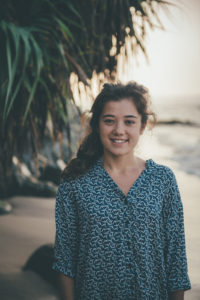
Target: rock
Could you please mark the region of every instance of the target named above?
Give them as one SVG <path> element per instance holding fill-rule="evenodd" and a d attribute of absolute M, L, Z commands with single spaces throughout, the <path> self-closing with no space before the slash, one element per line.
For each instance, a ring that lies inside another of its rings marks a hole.
<path fill-rule="evenodd" d="M 57 166 L 51 165 L 49 164 L 42 168 L 40 168 L 40 175 L 39 179 L 43 181 L 50 181 L 57 185 L 59 184 L 62 170 Z"/>
<path fill-rule="evenodd" d="M 77 111 L 77 109 L 74 105 L 70 104 L 68 108 L 68 117 L 63 133 L 59 132 L 57 139 L 53 138 L 52 129 L 53 128 L 50 120 L 48 120 L 44 135 L 43 143 L 39 145 L 35 144 L 35 149 L 37 149 L 37 156 L 33 153 L 32 142 L 32 138 L 30 134 L 24 142 L 23 151 L 19 156 L 13 156 L 13 164 L 12 169 L 13 178 L 11 186 L 9 196 L 18 195 L 29 195 L 45 197 L 55 197 L 57 191 L 57 187 L 60 182 L 61 173 L 65 166 L 65 162 L 67 163 L 74 153 L 76 152 L 83 129 L 81 126 L 81 118 Z"/>
<path fill-rule="evenodd" d="M 52 265 L 54 257 L 54 255 L 53 244 L 47 244 L 38 248 L 30 257 L 22 269 L 24 270 L 22 271 L 31 270 L 38 274 L 45 280 L 55 287 L 59 286 L 58 285 L 57 282 L 57 278 L 58 274 L 56 271 L 52 270 Z"/>
<path fill-rule="evenodd" d="M 0 200 L 0 215 L 2 215 L 10 213 L 12 211 L 12 207 L 8 202 L 4 200 Z"/>
<path fill-rule="evenodd" d="M 44 197 L 55 197 L 57 192 L 57 185 L 56 185 L 51 182 L 46 182 L 48 181 L 42 182 L 44 181 L 40 181 L 36 178 L 32 177 L 27 177 L 22 181 L 20 186 L 19 188 L 20 194 L 24 195 L 28 195 Z"/>
<path fill-rule="evenodd" d="M 33 176 L 28 168 L 25 164 L 25 163 L 20 162 L 18 158 L 14 156 L 13 161 L 13 172 L 15 179 L 15 193 L 19 195 L 28 195 L 46 197 L 55 197 L 57 192 L 57 185 L 52 182 L 48 181 L 42 181 L 38 179 L 39 178 Z"/>

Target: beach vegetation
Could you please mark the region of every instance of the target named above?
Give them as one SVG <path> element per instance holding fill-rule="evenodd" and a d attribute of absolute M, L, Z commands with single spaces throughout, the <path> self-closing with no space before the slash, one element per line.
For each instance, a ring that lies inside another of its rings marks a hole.
<path fill-rule="evenodd" d="M 72 73 L 77 75 L 78 81 L 82 82 L 84 86 L 88 86 L 94 72 L 103 73 L 105 77 L 114 79 L 116 70 L 118 56 L 128 37 L 132 38 L 132 54 L 139 50 L 146 55 L 145 38 L 147 31 L 147 27 L 153 28 L 162 27 L 159 17 L 159 10 L 161 6 L 167 8 L 170 3 L 162 0 L 131 1 L 111 0 L 97 0 L 93 1 L 69 0 L 1 0 L 0 5 L 0 198 L 5 198 L 12 194 L 13 179 L 13 156 L 20 158 L 26 149 L 31 149 L 33 155 L 37 156 L 43 140 L 47 122 L 52 124 L 51 138 L 56 140 L 60 137 L 64 128 L 68 128 L 68 138 L 70 142 L 69 112 L 68 104 L 74 100 L 70 78 Z"/>

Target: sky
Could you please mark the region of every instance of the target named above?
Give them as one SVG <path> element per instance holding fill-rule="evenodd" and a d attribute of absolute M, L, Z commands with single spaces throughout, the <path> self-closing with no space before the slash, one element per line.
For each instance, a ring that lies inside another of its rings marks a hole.
<path fill-rule="evenodd" d="M 189 1 L 183 0 L 176 1 L 180 8 L 172 7 L 170 10 L 170 14 L 165 12 L 164 10 L 160 11 L 159 16 L 165 28 L 165 31 L 158 29 L 148 31 L 147 38 L 145 43 L 149 60 L 148 64 L 142 53 L 132 60 L 128 67 L 128 71 L 124 76 L 124 81 L 130 80 L 134 80 L 148 87 L 153 97 L 162 96 L 170 97 L 173 96 L 185 97 L 190 96 L 200 96 L 200 0 L 191 0 Z"/>
<path fill-rule="evenodd" d="M 182 100 L 183 98 L 187 99 L 193 97 L 198 100 L 200 97 L 200 0 L 170 0 L 171 2 L 176 3 L 177 7 L 172 6 L 167 13 L 164 9 L 160 9 L 158 13 L 161 21 L 165 28 L 165 31 L 158 29 L 153 30 L 148 29 L 145 44 L 148 57 L 148 64 L 141 50 L 136 57 L 134 54 L 130 58 L 128 64 L 125 64 L 122 57 L 121 64 L 125 70 L 122 74 L 121 69 L 119 65 L 119 75 L 118 79 L 123 82 L 127 82 L 133 80 L 147 87 L 154 102 L 160 102 L 162 98 L 174 99 L 174 98 Z M 90 100 L 90 90 L 87 95 L 82 83 L 79 84 L 79 89 L 81 93 L 77 91 L 78 87 L 76 75 L 71 77 L 73 83 L 74 81 L 74 94 L 77 104 L 81 106 L 83 110 L 88 110 L 91 106 L 93 97 L 95 97 L 99 91 L 97 87 L 97 82 L 94 75 L 91 83 L 92 91 Z"/>

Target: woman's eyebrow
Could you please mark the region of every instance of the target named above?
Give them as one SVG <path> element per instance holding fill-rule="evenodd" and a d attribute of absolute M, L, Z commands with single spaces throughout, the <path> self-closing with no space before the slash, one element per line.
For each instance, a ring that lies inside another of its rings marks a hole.
<path fill-rule="evenodd" d="M 108 117 L 116 117 L 114 115 L 110 114 L 105 114 L 104 116 L 103 114 L 103 118 Z"/>
<path fill-rule="evenodd" d="M 137 116 L 135 115 L 126 115 L 123 117 L 128 118 L 137 118 Z"/>
<path fill-rule="evenodd" d="M 137 118 L 137 116 L 135 115 L 125 115 L 124 118 Z M 109 117 L 113 117 L 114 119 L 115 115 L 110 114 L 106 114 L 102 116 L 104 117 L 103 118 Z"/>

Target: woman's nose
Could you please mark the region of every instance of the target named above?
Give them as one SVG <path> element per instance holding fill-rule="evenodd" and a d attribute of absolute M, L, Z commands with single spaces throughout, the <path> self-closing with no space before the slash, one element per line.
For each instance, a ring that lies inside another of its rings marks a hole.
<path fill-rule="evenodd" d="M 114 129 L 114 133 L 120 135 L 118 134 L 123 134 L 124 132 L 124 128 L 123 123 L 119 122 L 116 122 L 115 125 Z"/>

